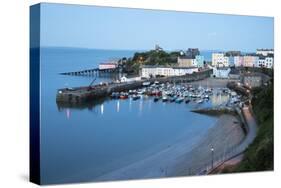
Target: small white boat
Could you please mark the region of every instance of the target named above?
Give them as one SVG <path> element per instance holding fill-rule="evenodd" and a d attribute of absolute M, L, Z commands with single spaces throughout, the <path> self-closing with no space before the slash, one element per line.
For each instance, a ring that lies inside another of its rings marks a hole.
<path fill-rule="evenodd" d="M 200 104 L 204 102 L 201 98 L 200 100 L 197 101 L 198 104 Z"/>
<path fill-rule="evenodd" d="M 168 97 L 167 96 L 163 96 L 162 99 L 163 103 L 164 102 L 168 101 Z"/>
<path fill-rule="evenodd" d="M 150 84 L 150 82 L 143 82 L 142 85 L 145 86 L 149 86 Z"/>

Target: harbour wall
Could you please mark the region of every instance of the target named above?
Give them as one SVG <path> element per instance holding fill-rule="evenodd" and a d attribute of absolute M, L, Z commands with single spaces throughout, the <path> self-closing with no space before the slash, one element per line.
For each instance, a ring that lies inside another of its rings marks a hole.
<path fill-rule="evenodd" d="M 119 92 L 126 91 L 139 88 L 142 87 L 144 82 L 152 82 L 150 83 L 157 81 L 160 83 L 164 83 L 168 82 L 173 83 L 180 83 L 196 81 L 204 79 L 208 77 L 212 74 L 212 70 L 207 69 L 209 70 L 206 70 L 182 76 L 167 77 L 163 77 L 147 79 L 139 81 L 122 83 L 111 83 L 102 85 L 98 85 L 86 87 L 66 88 L 59 89 L 57 93 L 56 99 L 57 103 L 60 103 L 81 104 L 81 103 L 97 99 L 109 96 L 112 92 Z"/>

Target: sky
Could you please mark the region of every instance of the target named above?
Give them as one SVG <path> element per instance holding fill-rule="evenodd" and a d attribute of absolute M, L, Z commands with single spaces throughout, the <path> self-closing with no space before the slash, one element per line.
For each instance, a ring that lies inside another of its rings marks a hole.
<path fill-rule="evenodd" d="M 258 48 L 274 48 L 274 19 L 270 17 L 244 16 L 184 12 L 152 10 L 121 8 L 117 8 L 90 6 L 55 4 L 43 3 L 41 6 L 41 46 L 69 47 L 107 49 L 132 50 L 145 50 L 154 48 L 155 44 L 158 44 L 166 50 L 175 50 L 191 48 L 198 48 L 201 50 L 240 50 L 246 52 L 253 52 Z"/>

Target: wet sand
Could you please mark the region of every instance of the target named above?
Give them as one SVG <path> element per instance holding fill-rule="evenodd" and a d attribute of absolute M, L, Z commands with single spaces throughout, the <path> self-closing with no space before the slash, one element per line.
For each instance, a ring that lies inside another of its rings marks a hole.
<path fill-rule="evenodd" d="M 191 148 L 187 148 L 187 144 L 188 138 L 182 140 L 182 141 L 140 161 L 138 161 L 123 168 L 114 171 L 94 179 L 93 181 L 104 181 L 121 180 L 134 179 L 155 178 L 179 176 L 193 175 L 198 173 L 198 169 L 205 165 L 210 163 L 212 156 L 210 149 L 212 145 L 214 149 L 214 157 L 221 155 L 229 149 L 242 141 L 244 137 L 244 134 L 241 128 L 237 117 L 230 115 L 221 115 L 213 127 L 209 129 L 205 135 L 199 138 L 193 143 Z"/>
<path fill-rule="evenodd" d="M 198 174 L 200 169 L 205 166 L 210 165 L 212 161 L 212 155 L 211 148 L 214 147 L 214 152 L 213 154 L 214 160 L 226 154 L 229 149 L 241 143 L 245 137 L 245 135 L 240 125 L 240 121 L 236 116 L 230 115 L 221 115 L 217 121 L 216 125 L 208 131 L 207 135 L 203 138 L 201 140 L 198 144 L 193 150 L 178 158 L 179 162 L 175 167 L 171 175 L 178 176 L 190 175 L 194 175 Z"/>

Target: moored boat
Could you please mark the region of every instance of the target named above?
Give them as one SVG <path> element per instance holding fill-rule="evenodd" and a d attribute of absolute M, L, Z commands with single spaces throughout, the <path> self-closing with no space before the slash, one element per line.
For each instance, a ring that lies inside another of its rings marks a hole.
<path fill-rule="evenodd" d="M 157 102 L 160 98 L 159 97 L 155 97 L 154 100 L 154 102 Z"/>
<path fill-rule="evenodd" d="M 127 99 L 128 97 L 128 93 L 121 93 L 119 98 L 122 99 Z"/>
<path fill-rule="evenodd" d="M 190 101 L 190 99 L 187 99 L 185 102 L 187 105 Z"/>
<path fill-rule="evenodd" d="M 180 103 L 183 102 L 184 98 L 182 97 L 178 97 L 175 101 L 176 103 Z"/>
<path fill-rule="evenodd" d="M 201 98 L 200 100 L 197 101 L 198 104 L 200 104 L 204 102 Z"/>
<path fill-rule="evenodd" d="M 114 92 L 111 94 L 111 98 L 114 99 L 118 99 L 120 97 L 120 93 L 118 92 Z"/>
<path fill-rule="evenodd" d="M 140 97 L 139 95 L 133 95 L 132 98 L 133 100 L 137 100 L 141 98 Z"/>
<path fill-rule="evenodd" d="M 163 96 L 162 99 L 163 102 L 167 102 L 168 101 L 168 97 L 167 96 Z"/>

